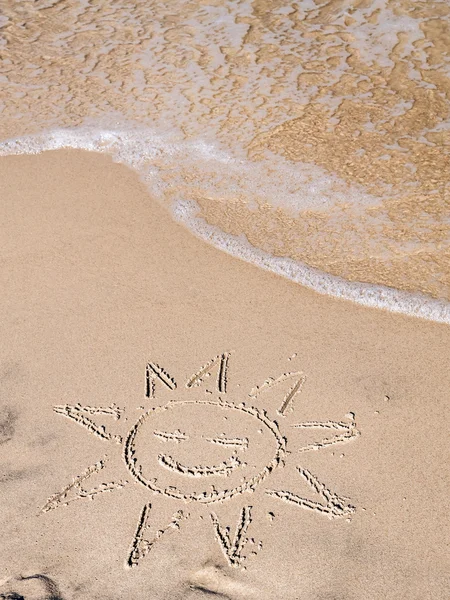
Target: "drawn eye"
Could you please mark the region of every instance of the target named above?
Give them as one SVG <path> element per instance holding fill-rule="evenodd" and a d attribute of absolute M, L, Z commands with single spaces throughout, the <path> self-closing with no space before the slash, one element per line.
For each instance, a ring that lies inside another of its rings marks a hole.
<path fill-rule="evenodd" d="M 165 442 L 171 441 L 177 443 L 188 440 L 189 439 L 187 435 L 183 433 L 179 430 L 172 432 L 168 432 L 156 430 L 152 433 L 159 439 Z"/>
<path fill-rule="evenodd" d="M 217 437 L 215 438 L 206 438 L 206 442 L 207 441 L 211 443 L 228 447 L 240 448 L 244 449 L 244 450 L 248 448 L 249 441 L 248 438 L 233 438 Z"/>

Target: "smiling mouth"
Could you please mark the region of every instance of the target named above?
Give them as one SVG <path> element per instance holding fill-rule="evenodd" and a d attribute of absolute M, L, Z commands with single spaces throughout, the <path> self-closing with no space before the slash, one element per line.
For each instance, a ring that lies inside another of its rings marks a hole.
<path fill-rule="evenodd" d="M 199 477 L 218 476 L 229 476 L 232 472 L 238 468 L 245 467 L 246 463 L 241 462 L 238 458 L 234 456 L 218 465 L 206 466 L 201 465 L 197 466 L 187 466 L 174 459 L 170 456 L 165 454 L 158 454 L 158 460 L 159 464 L 169 470 L 185 476 L 199 478 Z"/>

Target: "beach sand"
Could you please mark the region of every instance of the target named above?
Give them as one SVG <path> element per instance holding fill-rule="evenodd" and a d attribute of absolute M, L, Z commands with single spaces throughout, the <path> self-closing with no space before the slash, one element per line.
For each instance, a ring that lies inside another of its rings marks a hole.
<path fill-rule="evenodd" d="M 34 600 L 155 599 L 374 600 L 444 600 L 450 596 L 448 561 L 448 403 L 450 384 L 448 357 L 450 330 L 447 326 L 360 306 L 321 295 L 216 250 L 187 232 L 151 197 L 135 173 L 104 155 L 70 150 L 0 158 L 2 265 L 0 271 L 0 426 L 1 496 L 0 598 Z"/>

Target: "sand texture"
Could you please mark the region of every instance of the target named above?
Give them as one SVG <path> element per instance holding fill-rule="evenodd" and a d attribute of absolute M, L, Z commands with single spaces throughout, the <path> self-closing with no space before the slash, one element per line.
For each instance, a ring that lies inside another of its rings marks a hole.
<path fill-rule="evenodd" d="M 447 600 L 450 595 L 448 560 L 448 469 L 449 327 L 328 298 L 219 252 L 184 229 L 151 197 L 135 173 L 104 155 L 71 150 L 0 158 L 1 201 L 0 336 L 0 598 L 11 600 L 193 600 L 210 598 L 238 600 Z"/>

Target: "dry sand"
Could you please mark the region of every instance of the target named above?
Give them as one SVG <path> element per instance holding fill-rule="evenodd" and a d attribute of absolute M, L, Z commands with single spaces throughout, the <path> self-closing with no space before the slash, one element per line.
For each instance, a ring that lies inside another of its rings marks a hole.
<path fill-rule="evenodd" d="M 228 256 L 204 244 L 174 222 L 148 194 L 133 172 L 102 155 L 60 150 L 39 155 L 1 158 L 1 255 L 0 418 L 1 502 L 0 597 L 12 599 L 193 599 L 210 598 L 282 600 L 446 600 L 450 594 L 448 559 L 448 466 L 449 328 L 324 297 Z M 209 378 L 200 368 L 216 357 Z M 295 374 L 278 382 L 280 375 Z"/>

